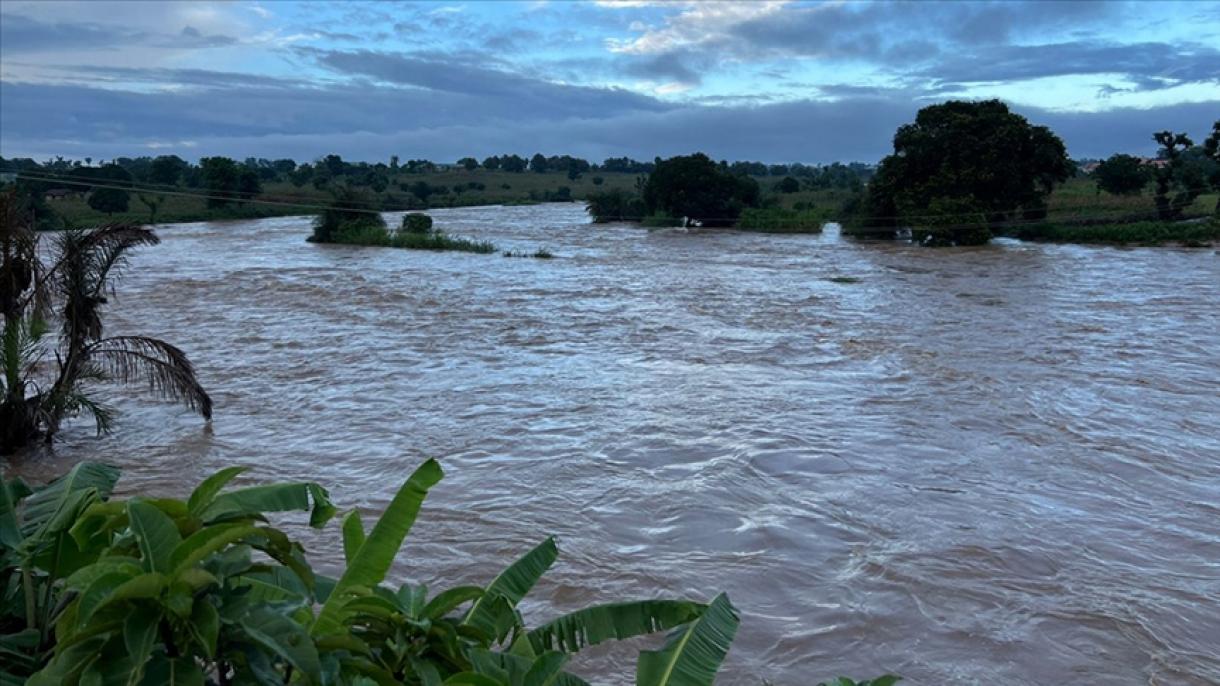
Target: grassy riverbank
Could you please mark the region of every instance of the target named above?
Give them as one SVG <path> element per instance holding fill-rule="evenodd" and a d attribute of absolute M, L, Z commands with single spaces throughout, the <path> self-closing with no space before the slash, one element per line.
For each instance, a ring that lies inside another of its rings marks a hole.
<path fill-rule="evenodd" d="M 1030 241 L 1077 243 L 1158 245 L 1173 244 L 1195 247 L 1220 243 L 1220 220 L 1203 221 L 1165 222 L 1148 221 L 1125 223 L 1103 223 L 1079 225 L 1070 225 L 1043 223 L 1017 227 L 1006 231 L 1002 235 Z"/>
<path fill-rule="evenodd" d="M 634 189 L 636 174 L 606 172 L 588 173 L 573 181 L 561 173 L 508 172 L 477 169 L 472 171 L 450 170 L 427 173 L 399 174 L 381 193 L 366 189 L 372 210 L 391 211 L 494 205 L 526 205 L 547 202 L 579 201 L 594 190 Z M 160 201 L 155 214 L 156 223 L 219 221 L 316 214 L 334 199 L 331 187 L 295 186 L 289 182 L 264 183 L 263 192 L 248 202 L 237 202 L 221 208 L 209 208 L 202 189 L 180 188 L 161 194 L 144 193 L 151 199 Z M 128 211 L 106 214 L 90 208 L 84 195 L 77 195 L 48 201 L 48 207 L 63 218 L 66 227 L 85 227 L 110 222 L 149 223 L 154 215 L 132 191 Z M 427 185 L 426 201 L 410 190 L 421 183 Z"/>

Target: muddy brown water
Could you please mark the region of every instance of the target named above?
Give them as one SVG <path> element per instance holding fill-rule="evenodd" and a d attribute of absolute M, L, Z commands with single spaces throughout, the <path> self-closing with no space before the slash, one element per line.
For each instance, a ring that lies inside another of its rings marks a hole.
<path fill-rule="evenodd" d="M 41 479 L 85 458 L 122 465 L 122 491 L 180 495 L 222 465 L 248 464 L 254 480 L 313 479 L 327 484 L 340 505 L 376 515 L 409 472 L 428 455 L 440 458 L 446 471 L 400 556 L 391 578 L 445 584 L 480 583 L 549 533 L 559 540 L 562 557 L 522 608 L 532 622 L 594 602 L 636 597 L 729 594 L 743 619 L 721 683 L 805 685 L 832 675 L 902 674 L 913 684 L 1220 684 L 1220 259 L 1214 251 L 1063 246 L 1001 242 L 984 248 L 939 250 L 841 240 L 833 228 L 821 237 L 655 231 L 624 225 L 590 226 L 578 205 L 435 210 L 438 227 L 514 249 L 550 248 L 557 260 L 309 245 L 307 217 L 163 226 L 163 244 L 137 255 L 108 317 L 110 331 L 159 335 L 188 350 L 218 405 L 213 426 L 125 390 L 108 395 L 122 413 L 116 434 L 97 440 L 86 422 L 73 423 L 52 452 L 23 455 L 16 470 Z M 599 683 L 628 683 L 638 647 L 660 644 L 660 637 L 585 655 L 576 668 Z M 342 557 L 336 524 L 320 533 L 303 532 L 313 559 L 329 569 Z"/>

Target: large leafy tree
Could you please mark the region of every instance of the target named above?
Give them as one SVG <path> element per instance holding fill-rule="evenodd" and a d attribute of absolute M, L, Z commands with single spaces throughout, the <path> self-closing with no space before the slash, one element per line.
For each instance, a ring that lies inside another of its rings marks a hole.
<path fill-rule="evenodd" d="M 183 351 L 162 340 L 141 336 L 105 337 L 101 317 L 116 276 L 133 248 L 158 244 L 159 240 L 151 230 L 131 225 L 108 225 L 85 231 L 67 231 L 57 236 L 52 250 L 39 251 L 39 239 L 13 193 L 0 195 L 0 306 L 4 317 L 0 351 L 3 373 L 0 383 L 0 453 L 10 453 L 40 437 L 51 440 L 64 418 L 83 413 L 93 416 L 99 433 L 109 430 L 112 413 L 91 394 L 95 383 L 105 381 L 142 384 L 163 398 L 180 402 L 209 419 L 213 402 L 198 381 L 193 366 Z"/>
<path fill-rule="evenodd" d="M 873 197 L 863 206 L 895 215 L 862 218 L 866 223 L 879 222 L 918 226 L 929 218 L 929 209 L 936 200 L 942 206 L 968 207 L 969 225 L 960 237 L 951 230 L 938 232 L 943 239 L 932 242 L 964 244 L 987 241 L 989 232 L 979 232 L 972 217 L 980 213 L 992 224 L 1019 217 L 1034 218 L 1045 213 L 1045 200 L 1056 185 L 1070 178 L 1074 170 L 1062 141 L 1046 127 L 1034 126 L 998 99 L 978 102 L 952 101 L 920 109 L 914 122 L 900 127 L 894 136 L 894 152 L 883 159 L 868 191 Z"/>
<path fill-rule="evenodd" d="M 644 186 L 642 196 L 648 214 L 661 213 L 674 217 L 684 217 L 701 222 L 704 226 L 731 226 L 745 207 L 758 207 L 760 196 L 757 182 L 746 176 L 736 175 L 718 165 L 701 152 L 687 156 L 679 156 L 658 162 Z"/>

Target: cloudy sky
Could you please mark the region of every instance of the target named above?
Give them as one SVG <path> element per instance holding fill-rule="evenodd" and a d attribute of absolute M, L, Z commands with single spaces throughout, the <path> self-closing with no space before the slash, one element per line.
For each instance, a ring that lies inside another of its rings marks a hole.
<path fill-rule="evenodd" d="M 1027 117 L 1059 131 L 1074 156 L 1105 156 L 1117 151 L 1152 152 L 1151 131 L 1172 127 L 1201 137 L 1220 116 L 1220 2 L 872 2 L 757 0 L 742 2 L 557 1 L 489 2 L 71 2 L 3 0 L 0 4 L 0 156 L 91 157 L 175 153 L 192 159 L 211 154 L 311 159 L 331 152 L 363 160 L 424 157 L 441 161 L 505 152 L 579 155 L 593 159 L 622 155 L 645 159 L 702 150 L 717 158 L 816 162 L 877 160 L 888 151 L 893 130 L 922 106 L 952 98 L 1002 98 Z"/>

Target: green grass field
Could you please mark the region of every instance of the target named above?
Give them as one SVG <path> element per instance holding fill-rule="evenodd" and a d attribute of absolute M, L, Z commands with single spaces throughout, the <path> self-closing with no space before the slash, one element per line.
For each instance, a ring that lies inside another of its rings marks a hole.
<path fill-rule="evenodd" d="M 453 170 L 430 173 L 396 175 L 386 192 L 371 194 L 376 211 L 424 209 L 402 186 L 422 181 L 433 187 L 446 186 L 448 193 L 430 195 L 426 208 L 535 203 L 557 199 L 562 188 L 568 188 L 567 196 L 578 202 L 591 192 L 615 189 L 634 190 L 638 175 L 625 173 L 588 173 L 574 181 L 559 173 L 513 173 L 480 169 L 471 171 Z M 1151 187 L 1136 196 L 1115 196 L 1099 192 L 1091 179 L 1074 179 L 1056 189 L 1049 199 L 1047 218 L 1035 223 L 1041 227 L 1057 227 L 1056 239 L 1088 242 L 1106 235 L 1172 235 L 1172 231 L 1149 231 L 1148 224 L 1156 219 Z M 329 190 L 283 183 L 268 183 L 257 202 L 235 204 L 219 209 L 208 209 L 203 198 L 167 195 L 157 210 L 157 223 L 230 220 L 278 216 L 315 214 L 333 198 Z M 786 195 L 773 192 L 777 177 L 756 177 L 765 195 L 771 197 L 772 206 L 789 211 L 797 210 L 803 218 L 817 213 L 834 221 L 842 203 L 853 194 L 845 189 L 804 190 Z M 82 196 L 48 202 L 64 219 L 67 226 L 77 227 L 109 222 L 148 223 L 151 215 L 133 192 L 129 211 L 108 216 L 90 209 Z M 1200 196 L 1185 212 L 1185 218 L 1208 217 L 1215 212 L 1217 193 Z M 1069 231 L 1065 229 L 1097 225 L 1111 227 L 1143 222 L 1144 228 L 1138 232 L 1109 230 Z M 773 226 L 773 218 L 753 228 L 776 231 L 810 231 L 806 220 L 793 227 Z M 797 216 L 790 212 L 763 212 L 768 215 Z M 1048 236 L 1050 229 L 1042 228 L 1039 235 Z M 190 189 L 181 189 L 186 194 L 203 192 Z"/>

